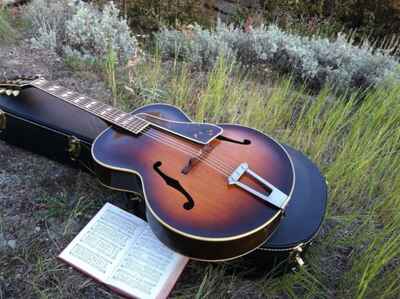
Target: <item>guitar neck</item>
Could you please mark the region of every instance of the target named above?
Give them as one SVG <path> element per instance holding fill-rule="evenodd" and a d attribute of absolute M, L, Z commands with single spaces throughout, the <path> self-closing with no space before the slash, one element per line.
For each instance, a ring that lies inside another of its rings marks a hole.
<path fill-rule="evenodd" d="M 99 117 L 107 122 L 136 134 L 140 133 L 144 129 L 149 125 L 149 122 L 104 103 L 70 90 L 68 89 L 50 82 L 42 78 L 39 78 L 31 83 L 32 86 L 56 97 L 59 99 Z"/>

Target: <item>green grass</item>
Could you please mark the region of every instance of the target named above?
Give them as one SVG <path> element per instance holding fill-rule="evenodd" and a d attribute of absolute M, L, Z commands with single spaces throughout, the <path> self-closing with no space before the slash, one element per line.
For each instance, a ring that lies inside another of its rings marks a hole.
<path fill-rule="evenodd" d="M 337 296 L 343 298 L 397 298 L 400 293 L 398 282 L 400 271 L 398 265 L 400 254 L 400 222 L 398 214 L 400 207 L 400 98 L 400 86 L 390 84 L 361 92 L 338 96 L 327 86 L 316 95 L 309 95 L 304 88 L 295 86 L 289 78 L 281 78 L 273 82 L 254 77 L 250 74 L 243 75 L 238 67 L 220 60 L 210 73 L 195 71 L 188 65 L 175 62 L 163 64 L 157 56 L 137 66 L 126 85 L 128 92 L 120 100 L 120 105 L 130 109 L 145 104 L 159 101 L 177 105 L 189 114 L 194 120 L 214 122 L 232 122 L 254 127 L 306 153 L 321 168 L 329 183 L 329 203 L 324 232 L 318 237 L 306 258 L 307 266 L 299 272 L 278 278 L 265 277 L 250 282 L 242 277 L 240 273 L 232 275 L 225 272 L 226 264 L 208 267 L 198 263 L 193 264 L 201 277 L 194 282 L 186 283 L 185 278 L 175 291 L 175 296 L 187 298 L 196 293 L 199 298 L 235 294 L 234 289 L 244 285 L 248 286 L 247 294 L 256 294 L 264 296 L 286 295 L 290 297 L 321 298 Z"/>

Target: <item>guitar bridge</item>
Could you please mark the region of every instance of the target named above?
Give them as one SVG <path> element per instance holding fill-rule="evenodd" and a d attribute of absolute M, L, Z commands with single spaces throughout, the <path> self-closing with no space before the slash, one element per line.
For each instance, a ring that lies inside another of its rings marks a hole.
<path fill-rule="evenodd" d="M 270 183 L 261 177 L 256 173 L 250 169 L 247 163 L 242 163 L 236 168 L 228 178 L 228 183 L 231 185 L 235 185 L 241 188 L 255 196 L 272 205 L 280 209 L 284 209 L 286 203 L 288 198 L 288 196 Z M 240 182 L 240 178 L 246 173 L 251 176 L 255 179 L 261 184 L 272 191 L 268 194 L 264 194 L 245 184 Z"/>

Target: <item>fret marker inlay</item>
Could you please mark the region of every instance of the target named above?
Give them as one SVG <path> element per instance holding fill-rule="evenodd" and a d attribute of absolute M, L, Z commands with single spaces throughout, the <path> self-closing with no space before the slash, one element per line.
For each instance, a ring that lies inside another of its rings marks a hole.
<path fill-rule="evenodd" d="M 86 98 L 84 97 L 81 97 L 77 98 L 75 101 L 74 99 L 74 103 L 78 103 Z"/>
<path fill-rule="evenodd" d="M 61 95 L 64 97 L 65 97 L 69 96 L 73 94 L 73 92 L 69 91 Z"/>
<path fill-rule="evenodd" d="M 115 121 L 117 121 L 126 116 L 126 114 L 124 114 L 117 116 L 115 119 Z"/>
<path fill-rule="evenodd" d="M 48 88 L 49 91 L 54 91 L 60 88 L 60 86 L 55 85 Z"/>
<path fill-rule="evenodd" d="M 42 78 L 39 78 L 30 84 L 44 91 L 68 102 L 77 104 L 74 105 L 89 112 L 96 115 L 101 116 L 102 119 L 113 122 L 116 125 L 122 127 L 131 132 L 138 134 L 149 125 L 147 122 L 129 114 L 125 113 L 118 109 L 94 100 L 85 96 L 81 96 L 77 93 L 68 89 L 52 83 Z"/>

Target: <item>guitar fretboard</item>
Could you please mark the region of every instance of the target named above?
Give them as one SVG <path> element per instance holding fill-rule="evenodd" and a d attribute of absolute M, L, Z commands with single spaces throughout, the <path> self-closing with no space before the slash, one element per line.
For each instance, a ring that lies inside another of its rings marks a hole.
<path fill-rule="evenodd" d="M 39 78 L 31 83 L 32 86 L 67 102 L 77 107 L 93 114 L 101 118 L 110 123 L 123 128 L 135 134 L 139 133 L 150 124 L 146 121 L 102 102 L 100 102 L 63 87 L 50 82 L 42 78 Z"/>

